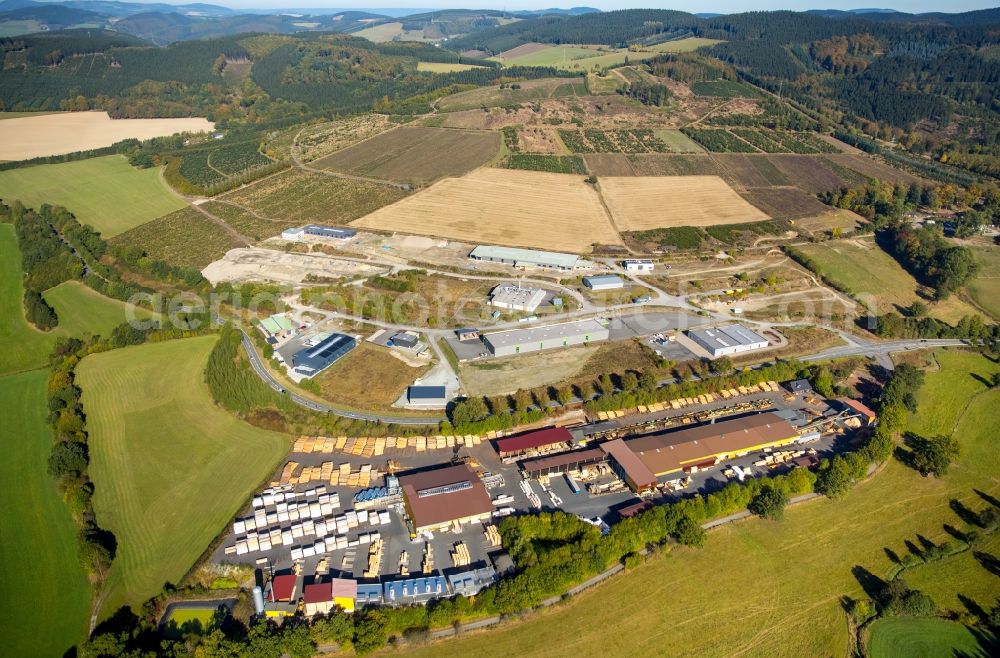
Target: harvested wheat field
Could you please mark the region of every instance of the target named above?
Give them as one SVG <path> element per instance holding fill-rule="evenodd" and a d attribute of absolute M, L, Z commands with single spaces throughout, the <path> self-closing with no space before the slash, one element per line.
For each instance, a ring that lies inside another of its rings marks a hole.
<path fill-rule="evenodd" d="M 11 119 L 0 122 L 0 160 L 20 160 L 106 147 L 129 137 L 142 140 L 184 132 L 199 132 L 212 130 L 215 124 L 203 118 L 128 119 L 112 120 L 106 112 L 61 112 L 57 113 Z"/>
<path fill-rule="evenodd" d="M 601 192 L 618 228 L 622 231 L 637 231 L 680 226 L 707 226 L 761 221 L 769 219 L 768 215 L 744 200 L 718 176 L 671 176 L 667 177 L 609 177 L 600 179 Z"/>
<path fill-rule="evenodd" d="M 581 176 L 540 172 L 484 168 L 462 177 L 445 179 L 416 194 L 374 212 L 352 223 L 353 227 L 444 237 L 460 241 L 578 252 L 587 251 L 592 244 L 621 244 L 620 238 L 610 223 L 597 194 Z"/>

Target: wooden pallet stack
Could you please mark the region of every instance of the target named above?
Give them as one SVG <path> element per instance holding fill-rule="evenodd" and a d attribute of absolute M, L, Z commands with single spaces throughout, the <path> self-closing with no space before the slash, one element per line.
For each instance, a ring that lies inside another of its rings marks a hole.
<path fill-rule="evenodd" d="M 425 575 L 430 575 L 433 571 L 434 567 L 433 550 L 432 546 L 428 543 L 426 543 L 422 564 L 422 570 Z"/>
<path fill-rule="evenodd" d="M 383 549 L 383 540 L 379 538 L 373 541 L 369 548 L 368 568 L 364 573 L 364 578 L 378 578 L 380 573 Z"/>

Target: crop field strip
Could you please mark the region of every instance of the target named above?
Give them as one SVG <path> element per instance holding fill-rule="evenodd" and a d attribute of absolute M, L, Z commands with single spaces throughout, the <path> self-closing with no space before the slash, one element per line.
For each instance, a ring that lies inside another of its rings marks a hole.
<path fill-rule="evenodd" d="M 218 200 L 241 206 L 250 212 L 235 220 L 252 229 L 251 237 L 273 229 L 269 235 L 277 235 L 282 227 L 297 226 L 308 223 L 342 225 L 404 198 L 406 193 L 399 189 L 361 181 L 348 180 L 296 169 L 292 169 L 219 196 Z M 274 221 L 273 226 L 269 227 L 253 214 Z"/>
<path fill-rule="evenodd" d="M 298 155 L 303 161 L 310 162 L 372 137 L 393 127 L 386 116 L 378 114 L 367 114 L 361 116 L 319 124 L 301 129 L 294 129 L 293 138 L 297 135 L 295 143 Z"/>
<path fill-rule="evenodd" d="M 144 223 L 185 206 L 185 202 L 173 194 L 161 180 L 158 167 L 141 170 L 131 167 L 123 156 L 107 156 L 65 163 L 33 166 L 0 172 L 0 197 L 9 203 L 17 199 L 29 207 L 45 203 L 62 205 L 72 212 L 81 223 L 91 225 L 108 239 Z"/>
<path fill-rule="evenodd" d="M 500 147 L 500 136 L 494 132 L 477 132 L 435 128 L 403 126 L 376 136 L 364 142 L 341 150 L 313 163 L 316 168 L 349 174 L 402 182 L 421 183 L 432 181 L 445 176 L 460 175 L 485 164 L 496 156 Z"/>
<path fill-rule="evenodd" d="M 230 176 L 270 164 L 272 160 L 259 152 L 259 146 L 256 140 L 233 144 L 213 145 L 204 148 L 183 152 L 179 172 L 186 180 L 200 187 L 208 187 L 221 182 Z"/>
<path fill-rule="evenodd" d="M 352 227 L 435 236 L 479 244 L 495 244 L 586 253 L 592 244 L 620 244 L 620 239 L 608 219 L 597 193 L 580 176 L 484 168 L 461 177 L 445 179 L 399 202 L 381 209 L 352 223 Z"/>
<path fill-rule="evenodd" d="M 159 592 L 166 581 L 177 583 L 258 484 L 271 473 L 288 448 L 285 436 L 250 426 L 215 405 L 204 379 L 204 367 L 217 336 L 207 336 L 132 347 L 86 357 L 76 369 L 90 428 L 91 475 L 95 483 L 94 509 L 103 526 L 113 531 L 118 542 L 118 552 L 107 583 L 107 594 L 101 614 L 107 616 L 124 604 L 136 605 Z M 199 469 L 190 469 L 190 463 L 199 463 Z"/>
<path fill-rule="evenodd" d="M 1000 402 L 1000 389 L 990 390 L 970 372 L 987 379 L 1000 367 L 977 353 L 945 352 L 941 371 L 932 373 L 917 399 L 923 418 L 932 407 L 938 407 L 944 426 L 970 429 L 961 435 L 963 452 L 945 478 L 925 478 L 894 460 L 840 501 L 821 500 L 789 508 L 782 523 L 753 520 L 723 527 L 711 532 L 703 549 L 673 548 L 670 556 L 655 557 L 631 571 L 573 597 L 567 602 L 485 633 L 471 633 L 411 650 L 414 658 L 429 658 L 442 652 L 491 658 L 546 655 L 546 647 L 559 646 L 560 652 L 585 658 L 612 655 L 706 656 L 710 658 L 736 655 L 787 658 L 848 655 L 848 632 L 840 597 L 865 595 L 850 569 L 858 564 L 883 577 L 893 565 L 883 550 L 887 547 L 904 554 L 904 541 L 920 534 L 937 543 L 950 538 L 943 525 L 962 525 L 949 504 L 953 498 L 978 509 L 985 505 L 973 488 L 998 496 L 1000 490 L 995 478 L 997 456 L 988 409 Z M 615 610 L 629 620 L 629 633 L 607 633 L 607 610 Z M 935 401 L 947 387 L 957 387 L 956 402 L 938 406 Z M 751 587 L 732 587 L 736 581 L 758 585 Z"/>
<path fill-rule="evenodd" d="M 678 176 L 673 177 L 605 177 L 600 179 L 601 193 L 619 229 L 623 231 L 638 231 L 675 226 L 707 226 L 769 220 L 767 215 L 744 200 L 718 176 Z"/>
<path fill-rule="evenodd" d="M 215 223 L 193 207 L 188 207 L 142 225 L 114 238 L 113 243 L 140 246 L 153 258 L 160 259 L 177 266 L 201 268 L 220 257 L 229 249 L 240 246 L 224 228 Z"/>
<path fill-rule="evenodd" d="M 578 130 L 560 129 L 558 133 L 561 140 L 572 153 L 666 153 L 671 151 L 670 147 L 658 137 L 653 129 L 643 128 L 617 130 L 604 130 L 590 129 Z"/>

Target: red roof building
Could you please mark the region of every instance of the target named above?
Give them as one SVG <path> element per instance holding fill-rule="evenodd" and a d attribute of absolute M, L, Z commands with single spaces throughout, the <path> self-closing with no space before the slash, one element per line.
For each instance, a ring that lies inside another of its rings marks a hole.
<path fill-rule="evenodd" d="M 499 439 L 495 442 L 496 449 L 501 457 L 517 456 L 523 454 L 529 450 L 554 446 L 561 444 L 569 444 L 573 437 L 567 429 L 562 427 L 554 427 L 526 433 L 516 436 Z"/>
<path fill-rule="evenodd" d="M 452 524 L 462 524 L 485 520 L 491 517 L 494 508 L 489 492 L 474 470 L 467 464 L 452 466 L 400 476 L 399 480 L 407 512 L 417 532 L 446 528 Z"/>
<path fill-rule="evenodd" d="M 860 401 L 848 398 L 843 398 L 841 400 L 845 406 L 856 412 L 864 417 L 868 425 L 873 425 L 877 419 L 876 413 Z"/>
<path fill-rule="evenodd" d="M 268 600 L 272 602 L 285 602 L 292 601 L 296 594 L 297 582 L 297 576 L 291 574 L 275 576 L 271 582 L 271 587 L 269 591 Z"/>

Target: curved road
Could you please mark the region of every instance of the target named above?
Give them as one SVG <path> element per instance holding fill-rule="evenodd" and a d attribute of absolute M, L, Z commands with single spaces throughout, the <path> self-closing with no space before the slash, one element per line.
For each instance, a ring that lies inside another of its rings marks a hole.
<path fill-rule="evenodd" d="M 322 413 L 333 414 L 342 417 L 358 420 L 391 424 L 430 426 L 437 426 L 446 417 L 421 417 L 384 415 L 370 412 L 359 412 L 344 410 L 314 401 L 287 390 L 272 376 L 263 363 L 247 333 L 241 330 L 243 346 L 254 370 L 261 379 L 279 393 L 287 396 L 295 403 L 305 408 Z"/>

